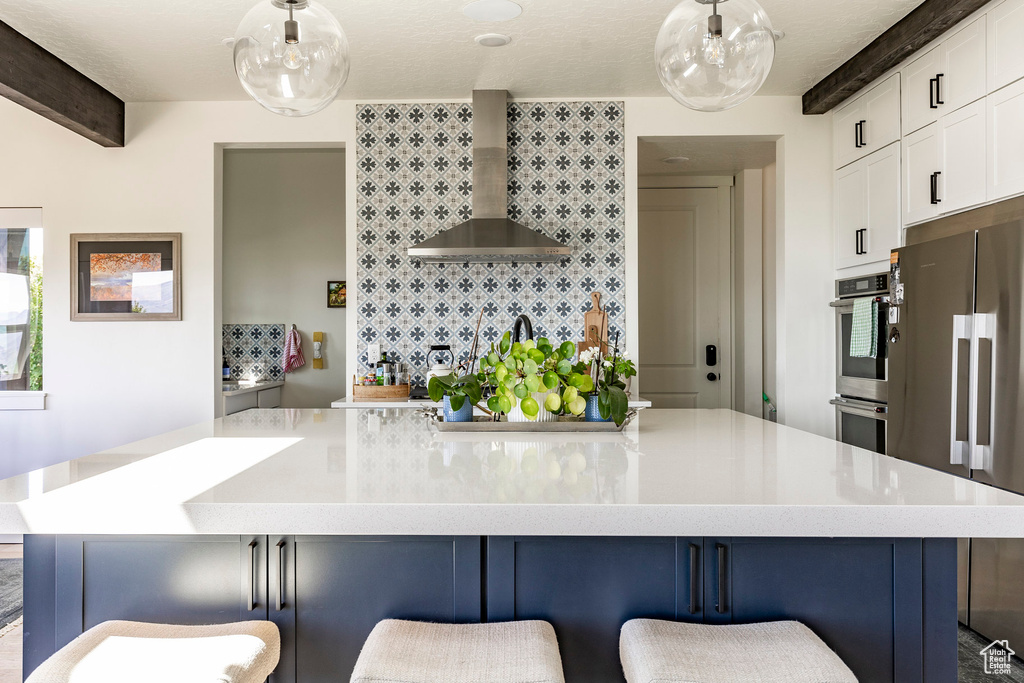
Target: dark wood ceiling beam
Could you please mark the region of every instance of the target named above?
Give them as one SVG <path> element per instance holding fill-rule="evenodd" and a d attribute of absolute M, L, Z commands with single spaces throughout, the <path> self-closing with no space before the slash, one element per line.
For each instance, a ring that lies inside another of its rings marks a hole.
<path fill-rule="evenodd" d="M 803 95 L 803 111 L 805 115 L 824 114 L 833 109 L 889 70 L 896 66 L 971 14 L 987 4 L 990 0 L 925 0 L 920 5 L 849 60 L 822 80 Z"/>
<path fill-rule="evenodd" d="M 125 103 L 98 84 L 4 23 L 0 20 L 0 95 L 17 103 L 105 147 L 123 147 L 125 140 Z"/>

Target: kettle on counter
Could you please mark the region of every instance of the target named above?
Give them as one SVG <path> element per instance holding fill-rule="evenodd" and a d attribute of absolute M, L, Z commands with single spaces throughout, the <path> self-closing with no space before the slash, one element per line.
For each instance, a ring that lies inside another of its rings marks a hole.
<path fill-rule="evenodd" d="M 454 364 L 455 360 L 454 355 L 451 349 L 450 345 L 432 345 L 427 355 L 427 365 L 430 366 L 426 373 L 426 382 L 428 383 L 433 376 L 441 377 L 449 375 L 455 372 Z M 435 361 L 431 366 L 431 354 L 442 354 L 441 362 Z M 444 363 L 443 354 L 447 354 L 448 358 L 447 364 Z"/>

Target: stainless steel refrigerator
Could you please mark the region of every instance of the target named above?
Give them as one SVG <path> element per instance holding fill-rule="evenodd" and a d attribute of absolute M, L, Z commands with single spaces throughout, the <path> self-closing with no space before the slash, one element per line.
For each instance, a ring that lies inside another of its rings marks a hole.
<path fill-rule="evenodd" d="M 895 313 L 890 316 L 888 454 L 1024 495 L 1024 337 L 1024 220 L 894 250 L 893 270 L 899 281 L 892 284 Z M 963 539 L 960 544 L 960 620 L 990 639 L 1007 639 L 1020 650 L 1024 645 L 1024 540 Z"/>

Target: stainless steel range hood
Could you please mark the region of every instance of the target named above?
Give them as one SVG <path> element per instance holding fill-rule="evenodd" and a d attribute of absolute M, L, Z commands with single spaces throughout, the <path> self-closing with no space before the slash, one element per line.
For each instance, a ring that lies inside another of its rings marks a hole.
<path fill-rule="evenodd" d="M 475 90 L 473 96 L 473 218 L 422 242 L 408 250 L 409 256 L 424 263 L 473 262 L 553 262 L 569 256 L 571 248 L 507 218 L 507 90 Z"/>

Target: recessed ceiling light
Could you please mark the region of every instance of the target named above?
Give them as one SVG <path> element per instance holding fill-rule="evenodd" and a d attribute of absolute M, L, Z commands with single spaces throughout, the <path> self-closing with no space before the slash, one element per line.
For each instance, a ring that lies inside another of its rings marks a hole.
<path fill-rule="evenodd" d="M 661 159 L 661 162 L 667 164 L 682 164 L 690 161 L 690 158 L 685 156 L 672 156 Z"/>
<path fill-rule="evenodd" d="M 511 42 L 511 38 L 506 35 L 494 33 L 489 33 L 476 36 L 474 39 L 479 45 L 486 47 L 499 47 L 507 45 Z"/>
<path fill-rule="evenodd" d="M 518 17 L 522 12 L 522 7 L 511 0 L 476 0 L 463 7 L 463 14 L 477 21 L 494 22 L 505 21 Z"/>

